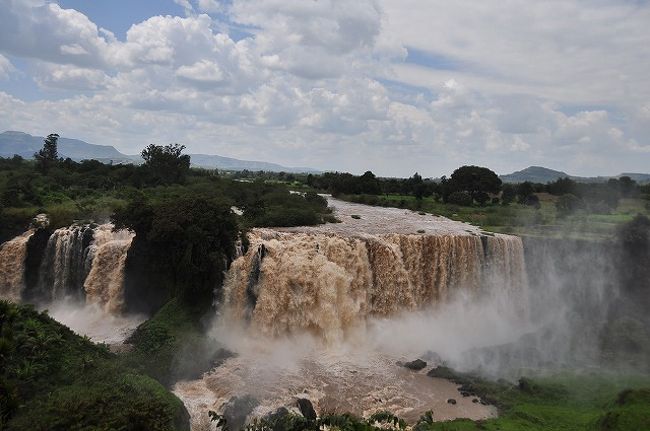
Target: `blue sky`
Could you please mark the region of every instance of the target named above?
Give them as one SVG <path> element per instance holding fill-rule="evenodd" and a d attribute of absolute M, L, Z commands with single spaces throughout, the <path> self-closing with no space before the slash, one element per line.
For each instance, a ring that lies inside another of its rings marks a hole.
<path fill-rule="evenodd" d="M 89 17 L 96 24 L 113 32 L 120 40 L 124 40 L 128 29 L 134 24 L 141 22 L 155 15 L 171 15 L 184 16 L 184 8 L 172 0 L 61 0 L 57 2 L 64 8 L 75 9 Z"/>
<path fill-rule="evenodd" d="M 55 131 L 66 136 L 112 146 L 131 154 L 149 143 L 181 142 L 195 152 L 362 173 L 368 168 L 382 175 L 410 175 L 416 170 L 430 177 L 448 174 L 457 166 L 468 163 L 485 165 L 503 173 L 538 164 L 580 175 L 614 174 L 624 171 L 645 171 L 650 163 L 650 89 L 646 79 L 650 72 L 650 7 L 647 2 L 556 0 L 532 3 L 525 0 L 474 2 L 470 0 L 326 0 L 315 2 L 283 2 L 276 0 L 59 0 L 8 0 L 0 13 L 0 130 L 15 129 L 42 135 Z"/>

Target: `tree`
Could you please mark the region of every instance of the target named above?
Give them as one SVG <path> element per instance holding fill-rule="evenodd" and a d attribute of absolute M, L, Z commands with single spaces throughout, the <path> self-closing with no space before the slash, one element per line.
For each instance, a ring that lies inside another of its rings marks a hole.
<path fill-rule="evenodd" d="M 496 173 L 485 167 L 473 166 L 462 166 L 454 171 L 449 179 L 446 183 L 445 192 L 447 199 L 453 192 L 465 192 L 469 193 L 473 200 L 484 199 L 484 194 L 497 194 L 501 191 L 502 182 Z"/>
<path fill-rule="evenodd" d="M 516 187 L 511 184 L 504 184 L 502 188 L 502 194 L 501 198 L 503 205 L 508 205 L 514 201 L 516 197 Z"/>
<path fill-rule="evenodd" d="M 43 148 L 33 155 L 37 162 L 37 168 L 45 174 L 54 166 L 59 162 L 58 151 L 58 141 L 59 135 L 55 133 L 54 134 L 50 134 L 45 138 Z"/>
<path fill-rule="evenodd" d="M 215 288 L 221 285 L 223 273 L 234 250 L 239 228 L 229 202 L 197 195 L 151 203 L 139 194 L 124 208 L 117 210 L 111 219 L 116 229 L 127 228 L 136 233 L 127 259 L 125 293 L 127 305 L 135 310 L 149 312 L 154 310 L 172 297 L 178 297 L 190 303 L 209 307 L 212 302 Z"/>
<path fill-rule="evenodd" d="M 530 196 L 534 195 L 534 188 L 531 182 L 525 181 L 527 182 L 522 183 L 517 186 L 517 195 L 519 203 L 525 204 L 529 200 Z"/>
<path fill-rule="evenodd" d="M 564 217 L 573 213 L 582 206 L 582 202 L 579 198 L 572 194 L 564 194 L 558 198 L 555 205 L 556 207 L 558 217 Z"/>
<path fill-rule="evenodd" d="M 163 184 L 184 183 L 190 168 L 190 156 L 181 154 L 186 146 L 177 144 L 171 144 L 164 146 L 151 144 L 142 151 L 141 155 L 144 160 L 144 166 L 149 172 L 151 182 L 156 185 Z"/>
<path fill-rule="evenodd" d="M 361 192 L 365 194 L 369 194 L 376 195 L 381 194 L 381 188 L 379 182 L 373 172 L 367 170 L 359 179 Z"/>
<path fill-rule="evenodd" d="M 422 200 L 424 195 L 426 191 L 426 187 L 420 174 L 416 173 L 407 180 L 408 187 L 410 191 L 415 197 L 418 202 Z"/>
<path fill-rule="evenodd" d="M 541 204 L 538 196 L 534 194 L 530 194 L 530 195 L 526 197 L 524 201 L 522 202 L 524 205 L 531 206 L 538 210 L 541 208 Z"/>
<path fill-rule="evenodd" d="M 629 197 L 636 191 L 637 187 L 637 183 L 628 176 L 623 176 L 617 179 L 609 179 L 608 184 L 611 188 L 616 189 L 625 197 Z"/>
<path fill-rule="evenodd" d="M 457 191 L 450 194 L 447 199 L 447 203 L 459 205 L 464 206 L 471 206 L 473 201 L 472 196 L 466 191 Z"/>
<path fill-rule="evenodd" d="M 546 186 L 548 193 L 558 196 L 568 194 L 572 194 L 577 195 L 577 183 L 573 180 L 567 177 L 563 177 L 565 178 L 560 178 L 553 182 L 548 183 Z"/>

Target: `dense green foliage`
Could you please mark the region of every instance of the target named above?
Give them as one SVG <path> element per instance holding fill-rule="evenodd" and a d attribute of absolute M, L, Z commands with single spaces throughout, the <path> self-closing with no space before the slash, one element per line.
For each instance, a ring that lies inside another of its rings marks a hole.
<path fill-rule="evenodd" d="M 28 227 L 33 217 L 40 213 L 48 213 L 51 229 L 70 225 L 75 220 L 105 220 L 116 210 L 143 196 L 152 201 L 176 198 L 180 196 L 200 196 L 207 199 L 217 199 L 226 204 L 241 208 L 244 212 L 238 223 L 241 227 L 308 225 L 322 223 L 331 217 L 325 201 L 290 193 L 285 184 L 277 182 L 253 181 L 243 181 L 220 177 L 218 172 L 189 168 L 189 156 L 181 154 L 183 147 L 176 145 L 159 146 L 151 145 L 143 151 L 144 165 L 108 165 L 95 160 L 76 162 L 70 159 L 61 160 L 57 158 L 55 145 L 51 149 L 46 142 L 42 153 L 48 169 L 41 169 L 42 161 L 27 161 L 18 156 L 8 159 L 0 158 L 0 242 L 19 234 Z"/>
<path fill-rule="evenodd" d="M 80 337 L 64 326 L 56 322 L 44 313 L 40 313 L 27 306 L 19 306 L 0 300 L 0 429 L 15 430 L 169 430 L 188 429 L 188 416 L 181 402 L 154 380 L 122 365 L 120 361 L 104 347 L 93 344 L 88 339 Z"/>
<path fill-rule="evenodd" d="M 194 196 L 150 203 L 144 198 L 133 199 L 126 207 L 117 210 L 112 219 L 116 229 L 128 228 L 137 234 L 127 257 L 125 296 L 130 308 L 149 312 L 155 310 L 170 298 L 179 297 L 189 303 L 211 305 L 215 288 L 221 285 L 222 275 L 230 258 L 233 254 L 239 229 L 236 219 L 228 204 L 220 200 Z"/>
<path fill-rule="evenodd" d="M 442 188 L 443 198 L 446 202 L 454 193 L 466 193 L 471 197 L 469 204 L 475 201 L 481 205 L 487 203 L 491 194 L 496 195 L 500 192 L 502 183 L 497 174 L 485 167 L 471 166 L 464 166 L 455 170 L 452 174 L 449 179 L 442 182 Z"/>
<path fill-rule="evenodd" d="M 58 147 L 57 143 L 59 136 L 58 134 L 50 134 L 45 139 L 43 148 L 34 154 L 38 170 L 44 173 L 48 172 L 50 168 L 61 162 L 58 156 Z"/>
<path fill-rule="evenodd" d="M 141 155 L 144 161 L 144 167 L 147 171 L 151 182 L 156 185 L 165 184 L 184 183 L 189 172 L 190 168 L 190 156 L 181 154 L 185 147 L 178 144 L 171 144 L 164 146 L 151 144 L 142 151 Z"/>
<path fill-rule="evenodd" d="M 133 350 L 123 355 L 122 360 L 130 367 L 142 373 L 149 375 L 165 385 L 170 386 L 178 380 L 196 378 L 213 367 L 216 360 L 225 353 L 217 349 L 211 341 L 205 338 L 205 331 L 211 321 L 212 313 L 208 316 L 202 307 L 188 305 L 179 299 L 173 299 L 162 307 L 155 315 L 141 325 L 137 329 L 127 341 L 133 345 Z"/>

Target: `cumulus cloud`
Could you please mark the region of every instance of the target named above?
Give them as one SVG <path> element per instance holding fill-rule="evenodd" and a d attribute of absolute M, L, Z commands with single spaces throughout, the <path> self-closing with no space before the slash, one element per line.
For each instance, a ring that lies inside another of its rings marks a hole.
<path fill-rule="evenodd" d="M 0 16 L 0 51 L 20 57 L 35 58 L 61 64 L 67 63 L 82 66 L 99 66 L 105 64 L 105 56 L 107 52 L 107 40 L 100 35 L 98 27 L 83 14 L 72 9 L 64 9 L 54 3 L 47 3 L 35 1 L 11 0 L 6 0 L 3 4 Z"/>
<path fill-rule="evenodd" d="M 13 70 L 14 70 L 13 66 L 9 60 L 4 56 L 0 54 L 0 79 L 6 79 Z"/>
<path fill-rule="evenodd" d="M 428 66 L 419 70 L 419 76 L 411 69 L 410 80 L 429 86 L 435 77 L 462 74 L 487 91 L 501 91 L 507 87 L 539 96 L 574 103 L 605 103 L 618 102 L 623 99 L 646 100 L 650 97 L 650 88 L 645 83 L 645 77 L 650 69 L 650 32 L 647 25 L 650 20 L 650 8 L 647 2 L 619 1 L 603 1 L 593 2 L 556 0 L 531 3 L 525 0 L 485 1 L 478 4 L 470 0 L 462 0 L 451 3 L 443 0 L 422 1 L 418 0 L 382 0 L 382 6 L 391 19 L 386 22 L 386 31 L 398 37 L 405 45 L 428 54 L 432 60 L 419 63 Z M 459 70 L 441 71 L 436 69 L 436 59 L 441 57 L 466 66 Z M 410 70 L 403 70 L 405 76 Z"/>
<path fill-rule="evenodd" d="M 212 13 L 221 12 L 225 9 L 224 8 L 219 1 L 215 0 L 198 0 L 198 9 L 202 12 Z"/>
<path fill-rule="evenodd" d="M 43 89 L 64 91 L 67 97 L 27 102 L 0 92 L 0 128 L 48 134 L 53 130 L 134 153 L 150 142 L 183 142 L 193 151 L 360 172 L 370 168 L 383 175 L 442 175 L 465 163 L 484 164 L 504 173 L 531 164 L 544 164 L 578 174 L 613 174 L 615 170 L 644 170 L 650 153 L 650 88 L 644 83 L 650 68 L 650 32 L 645 28 L 650 8 L 643 3 L 606 1 L 591 3 L 574 0 L 523 6 L 522 0 L 450 3 L 434 0 L 324 0 L 303 2 L 235 0 L 176 0 L 186 10 L 183 17 L 155 16 L 133 24 L 122 40 L 81 13 L 39 0 L 9 0 L 0 16 L 0 79 L 13 69 L 6 56 L 27 59 L 31 67 L 25 72 Z M 231 25 L 242 26 L 250 36 L 234 38 L 226 30 Z M 223 13 L 228 17 L 227 26 L 215 20 Z"/>
<path fill-rule="evenodd" d="M 40 87 L 50 89 L 59 89 L 85 91 L 88 90 L 97 90 L 105 88 L 110 78 L 101 70 L 77 67 L 72 65 L 60 65 L 48 63 L 43 63 L 36 67 L 37 70 L 33 76 L 34 80 Z"/>

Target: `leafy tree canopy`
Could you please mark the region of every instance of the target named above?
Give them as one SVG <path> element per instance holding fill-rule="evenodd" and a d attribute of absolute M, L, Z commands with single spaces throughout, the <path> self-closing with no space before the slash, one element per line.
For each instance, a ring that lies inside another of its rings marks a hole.
<path fill-rule="evenodd" d="M 163 184 L 184 183 L 190 168 L 190 156 L 181 154 L 186 146 L 177 144 L 170 144 L 164 146 L 151 144 L 142 151 L 141 155 L 144 160 L 144 165 L 149 171 L 151 175 L 151 181 L 155 184 Z"/>
<path fill-rule="evenodd" d="M 446 183 L 446 197 L 450 196 L 453 192 L 466 192 L 470 194 L 474 200 L 483 201 L 486 194 L 495 194 L 500 193 L 502 182 L 496 173 L 489 169 L 484 167 L 474 166 L 462 166 L 454 171 L 449 179 Z"/>
<path fill-rule="evenodd" d="M 43 148 L 34 154 L 37 164 L 38 169 L 42 172 L 47 173 L 51 167 L 57 164 L 60 160 L 58 156 L 58 141 L 59 135 L 55 133 L 48 135 L 44 142 Z"/>

